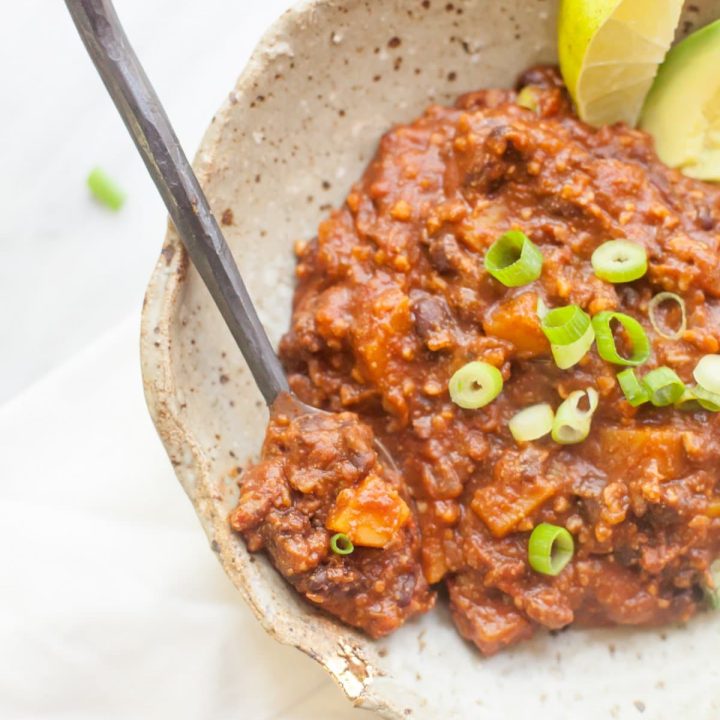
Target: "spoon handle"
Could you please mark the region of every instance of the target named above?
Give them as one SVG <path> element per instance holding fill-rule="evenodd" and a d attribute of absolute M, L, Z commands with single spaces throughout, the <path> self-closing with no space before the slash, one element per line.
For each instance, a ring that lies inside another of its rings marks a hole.
<path fill-rule="evenodd" d="M 238 345 L 266 402 L 270 405 L 278 394 L 288 390 L 286 377 L 261 323 L 231 253 L 195 175 L 183 151 L 161 104 L 128 40 L 110 0 L 66 0 L 66 4 L 88 52 L 139 151 L 194 265 L 202 278 Z"/>

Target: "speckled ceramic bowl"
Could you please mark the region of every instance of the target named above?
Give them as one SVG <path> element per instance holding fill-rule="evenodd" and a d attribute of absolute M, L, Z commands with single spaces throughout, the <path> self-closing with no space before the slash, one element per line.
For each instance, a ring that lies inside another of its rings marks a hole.
<path fill-rule="evenodd" d="M 455 633 L 444 605 L 385 640 L 375 643 L 326 617 L 301 601 L 263 556 L 249 557 L 241 540 L 230 533 L 225 518 L 237 499 L 236 470 L 260 448 L 267 413 L 237 348 L 174 233 L 170 230 L 148 291 L 143 320 L 142 357 L 149 408 L 178 475 L 225 570 L 272 636 L 311 655 L 332 675 L 353 702 L 390 718 L 512 720 L 542 716 L 557 718 L 630 718 L 717 720 L 720 716 L 720 689 L 717 656 L 720 621 L 705 615 L 684 628 L 644 631 L 624 629 L 567 632 L 555 637 L 541 633 L 533 640 L 486 660 Z M 288 325 L 293 281 L 293 241 L 312 236 L 329 207 L 339 204 L 370 158 L 381 134 L 394 123 L 412 118 L 432 102 L 451 102 L 458 93 L 488 86 L 509 86 L 520 71 L 535 62 L 555 60 L 555 1 L 539 0 L 317 0 L 301 4 L 281 17 L 263 39 L 233 91 L 212 122 L 195 161 L 196 168 L 270 334 L 276 342 Z M 684 31 L 720 16 L 720 0 L 696 0 L 686 8 Z"/>

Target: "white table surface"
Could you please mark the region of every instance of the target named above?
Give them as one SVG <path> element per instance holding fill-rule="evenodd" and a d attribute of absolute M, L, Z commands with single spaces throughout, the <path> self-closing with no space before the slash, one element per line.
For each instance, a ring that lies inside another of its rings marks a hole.
<path fill-rule="evenodd" d="M 0 370 L 0 717 L 10 719 L 141 718 L 277 720 L 346 719 L 371 716 L 349 707 L 339 691 L 310 659 L 267 638 L 222 572 L 174 475 L 149 419 L 142 395 L 137 353 L 141 298 L 162 238 L 166 215 L 137 155 L 80 44 L 61 1 L 25 0 L 5 5 L 0 31 L 0 156 L 4 161 L 0 179 Z M 263 29 L 290 4 L 285 0 L 116 0 L 117 9 L 188 153 L 192 155 L 211 116 L 231 87 Z M 92 203 L 83 182 L 94 164 L 103 167 L 127 189 L 128 203 L 118 215 Z"/>
<path fill-rule="evenodd" d="M 5 401 L 141 306 L 142 297 L 163 236 L 166 213 L 136 151 L 89 60 L 61 0 L 26 0 L 4 3 L 0 31 L 0 209 L 0 307 L 1 347 L 0 402 Z M 268 25 L 292 3 L 285 0 L 118 0 L 114 3 L 129 36 L 174 125 L 187 154 L 192 157 L 211 118 L 235 82 L 255 44 Z M 93 203 L 85 186 L 87 173 L 98 164 L 126 190 L 129 198 L 121 213 L 114 214 Z"/>

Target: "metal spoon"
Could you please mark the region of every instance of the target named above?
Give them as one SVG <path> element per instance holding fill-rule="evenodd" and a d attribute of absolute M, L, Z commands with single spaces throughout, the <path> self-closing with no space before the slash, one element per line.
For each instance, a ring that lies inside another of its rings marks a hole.
<path fill-rule="evenodd" d="M 267 404 L 288 415 L 325 412 L 304 404 L 291 393 L 283 370 L 257 314 L 225 239 L 160 102 L 129 42 L 110 0 L 66 0 L 66 4 L 85 46 L 121 116 L 164 202 L 181 239 L 238 345 Z M 394 468 L 392 460 L 382 444 L 376 440 L 375 447 L 384 462 Z"/>

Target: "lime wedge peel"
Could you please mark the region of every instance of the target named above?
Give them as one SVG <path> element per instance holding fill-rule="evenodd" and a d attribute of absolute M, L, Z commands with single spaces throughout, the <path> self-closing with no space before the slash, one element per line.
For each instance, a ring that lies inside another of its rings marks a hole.
<path fill-rule="evenodd" d="M 632 126 L 636 124 L 646 96 L 652 84 L 658 69 L 672 43 L 683 5 L 683 0 L 561 0 L 558 29 L 560 66 L 568 89 L 576 104 L 579 116 L 588 123 L 597 126 L 623 121 Z"/>

